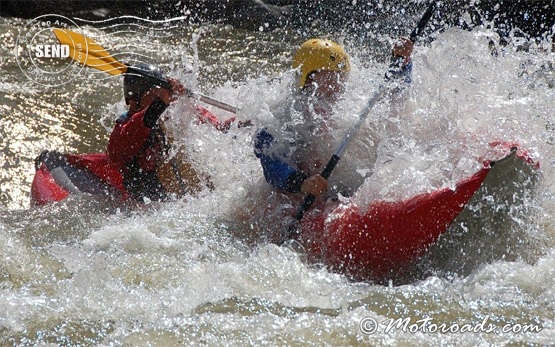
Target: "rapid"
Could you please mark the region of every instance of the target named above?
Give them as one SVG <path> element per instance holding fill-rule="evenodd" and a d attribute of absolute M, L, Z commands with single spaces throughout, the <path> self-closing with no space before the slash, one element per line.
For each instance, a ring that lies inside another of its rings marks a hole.
<path fill-rule="evenodd" d="M 78 22 L 85 32 L 123 60 L 139 53 L 153 59 L 192 89 L 239 107 L 237 120 L 252 120 L 254 127 L 233 127 L 225 134 L 184 116 L 187 105 L 180 101 L 169 110 L 168 126 L 177 147 L 187 148 L 190 158 L 210 177 L 215 187 L 195 197 L 137 207 L 80 196 L 41 208 L 29 207 L 29 191 L 34 172 L 34 159 L 44 148 L 75 153 L 104 152 L 113 122 L 124 109 L 120 76 L 109 77 L 86 67 L 76 79 L 58 87 L 44 87 L 29 80 L 18 65 L 13 53 L 19 32 L 28 20 L 0 17 L 0 345 L 13 346 L 296 346 L 417 346 L 448 345 L 467 346 L 546 345 L 555 342 L 555 125 L 554 114 L 555 68 L 552 41 L 520 42 L 517 36 L 506 45 L 499 45 L 499 36 L 486 25 L 467 31 L 450 27 L 415 45 L 413 79 L 399 113 L 392 117 L 388 99 L 375 107 L 365 126 L 378 128 L 384 140 L 378 147 L 375 163 L 367 165 L 365 147 L 356 141 L 345 156 L 346 167 L 373 173 L 351 199 L 361 204 L 373 199 L 397 199 L 452 185 L 477 170 L 491 140 L 518 142 L 540 163 L 542 178 L 535 192 L 510 211 L 511 227 L 498 233 L 475 231 L 478 236 L 457 261 L 473 265 L 467 272 L 440 271 L 409 283 L 382 285 L 352 281 L 317 264 L 308 263 L 292 249 L 252 240 L 250 229 L 232 221 L 264 187 L 262 171 L 253 151 L 252 139 L 258 125 L 272 122 L 270 108 L 285 98 L 296 73 L 289 68 L 293 52 L 312 32 L 285 30 L 251 32 L 219 24 L 183 26 L 180 22 L 128 24 Z M 372 37 L 373 43 L 364 46 L 344 32 L 330 38 L 342 42 L 352 57 L 352 70 L 346 93 L 337 110 L 337 143 L 325 144 L 332 151 L 382 81 L 394 36 L 382 32 Z M 221 119 L 233 114 L 209 107 Z M 499 248 L 482 258 L 493 243 Z M 374 321 L 380 325 L 375 333 L 371 328 Z"/>

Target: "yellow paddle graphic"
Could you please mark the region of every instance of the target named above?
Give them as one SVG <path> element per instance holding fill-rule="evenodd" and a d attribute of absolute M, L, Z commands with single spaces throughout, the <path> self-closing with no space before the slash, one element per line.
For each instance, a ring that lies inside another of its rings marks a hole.
<path fill-rule="evenodd" d="M 52 31 L 60 43 L 69 46 L 69 52 L 71 57 L 75 60 L 86 66 L 92 67 L 102 71 L 104 71 L 112 75 L 118 75 L 127 72 L 127 66 L 119 62 L 114 58 L 101 46 L 93 40 L 81 34 L 65 29 L 54 28 Z"/>

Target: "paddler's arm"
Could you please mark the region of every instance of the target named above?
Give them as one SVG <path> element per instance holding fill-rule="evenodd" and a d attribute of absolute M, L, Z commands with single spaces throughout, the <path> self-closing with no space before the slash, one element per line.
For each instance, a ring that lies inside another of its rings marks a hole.
<path fill-rule="evenodd" d="M 289 192 L 296 193 L 302 192 L 306 194 L 311 194 L 317 196 L 323 193 L 327 188 L 327 181 L 319 175 L 310 176 L 304 172 L 296 169 L 268 151 L 274 139 L 272 135 L 263 128 L 257 135 L 255 139 L 255 154 L 260 160 L 266 181 L 273 186 Z"/>
<path fill-rule="evenodd" d="M 217 117 L 208 109 L 200 105 L 195 106 L 198 111 L 197 117 L 200 123 L 204 124 L 209 123 L 215 127 L 218 130 L 225 133 L 230 129 L 231 125 L 236 119 L 236 117 L 232 117 L 224 121 L 221 120 Z M 187 94 L 191 95 L 189 91 L 177 80 L 173 78 L 169 78 L 168 81 L 172 85 L 173 95 L 171 101 L 175 101 L 179 96 Z M 250 126 L 252 123 L 250 120 L 245 122 L 238 122 L 238 127 Z"/>
<path fill-rule="evenodd" d="M 215 116 L 212 112 L 205 108 L 197 104 L 196 107 L 199 112 L 198 117 L 199 121 L 203 124 L 209 123 L 213 125 L 216 129 L 224 133 L 228 132 L 230 128 L 232 123 L 236 121 L 236 117 L 232 117 L 224 121 L 222 121 Z M 240 128 L 252 126 L 253 124 L 251 120 L 247 120 L 245 121 L 241 121 L 237 122 L 237 127 Z"/>
<path fill-rule="evenodd" d="M 156 125 L 160 115 L 164 112 L 168 105 L 161 100 L 157 98 L 150 106 L 143 111 L 140 111 L 131 115 L 124 114 L 116 120 L 116 124 L 110 136 L 107 148 L 107 155 L 111 162 L 121 166 L 128 162 L 138 154 L 150 134 L 151 129 Z"/>
<path fill-rule="evenodd" d="M 236 119 L 234 116 L 224 121 L 222 121 L 215 116 L 212 112 L 205 108 L 197 104 L 196 107 L 199 112 L 198 117 L 199 121 L 203 124 L 209 123 L 213 125 L 216 129 L 224 133 L 225 133 L 230 129 L 231 125 Z"/>

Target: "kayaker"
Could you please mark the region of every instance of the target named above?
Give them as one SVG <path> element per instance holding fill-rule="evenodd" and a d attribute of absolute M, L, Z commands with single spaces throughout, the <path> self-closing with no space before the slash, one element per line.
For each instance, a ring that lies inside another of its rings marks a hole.
<path fill-rule="evenodd" d="M 185 157 L 170 158 L 169 154 L 170 142 L 166 135 L 160 118 L 169 105 L 186 91 L 182 84 L 172 78 L 168 78 L 159 67 L 147 64 L 137 64 L 133 70 L 141 73 L 129 73 L 125 75 L 123 85 L 125 101 L 129 109 L 117 119 L 107 146 L 107 153 L 109 160 L 119 168 L 123 176 L 123 184 L 129 196 L 136 200 L 149 199 L 155 201 L 163 200 L 172 194 L 179 196 L 186 194 L 193 194 L 201 190 L 203 186 L 211 186 L 209 180 L 197 171 Z M 196 110 L 198 119 L 204 122 L 209 122 L 222 131 L 226 132 L 235 118 L 231 118 L 224 122 L 220 122 L 214 115 L 204 108 L 197 106 Z"/>
<path fill-rule="evenodd" d="M 303 43 L 294 55 L 292 67 L 299 70 L 298 85 L 281 108 L 272 112 L 281 123 L 277 126 L 261 128 L 254 140 L 255 154 L 260 160 L 266 181 L 280 192 L 311 194 L 318 197 L 328 190 L 328 181 L 319 175 L 334 149 L 328 148 L 323 144 L 333 145 L 337 143 L 331 139 L 331 131 L 334 127 L 333 113 L 335 104 L 344 92 L 350 69 L 350 61 L 349 56 L 342 47 L 333 41 L 320 39 L 310 39 Z M 409 39 L 401 37 L 394 45 L 392 52 L 392 62 L 385 76 L 386 80 L 398 80 L 402 82 L 410 82 L 412 67 L 411 58 L 413 44 Z M 333 188 L 346 195 L 353 194 L 353 187 L 342 187 L 338 184 Z"/>
<path fill-rule="evenodd" d="M 133 66 L 130 73 L 126 73 L 123 84 L 124 98 L 128 108 L 116 121 L 105 152 L 80 155 L 67 154 L 45 150 L 35 160 L 36 171 L 44 164 L 57 185 L 63 189 L 56 197 L 47 188 L 48 196 L 37 199 L 39 204 L 52 200 L 58 201 L 66 197 L 63 191 L 76 195 L 86 193 L 139 201 L 159 201 L 171 197 L 180 197 L 187 194 L 195 194 L 206 186 L 212 189 L 212 184 L 207 176 L 197 171 L 182 151 L 172 151 L 171 157 L 169 151 L 172 143 L 161 120 L 162 115 L 170 104 L 187 91 L 179 81 L 167 77 L 158 66 L 140 63 Z M 200 123 L 209 123 L 222 132 L 227 132 L 235 117 L 222 122 L 208 110 L 191 102 L 192 98 L 184 98 L 181 110 L 185 109 L 185 116 L 197 117 Z M 237 123 L 238 127 L 251 126 L 249 120 Z"/>

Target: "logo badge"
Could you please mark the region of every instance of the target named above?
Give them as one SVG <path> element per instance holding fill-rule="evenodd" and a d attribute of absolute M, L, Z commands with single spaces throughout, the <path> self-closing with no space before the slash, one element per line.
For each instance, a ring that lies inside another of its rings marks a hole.
<path fill-rule="evenodd" d="M 47 14 L 35 18 L 25 25 L 18 35 L 15 50 L 15 55 L 18 65 L 21 70 L 28 78 L 34 82 L 48 87 L 59 86 L 70 82 L 76 78 L 82 70 L 83 66 L 73 59 L 69 59 L 71 54 L 86 56 L 88 51 L 87 47 L 80 47 L 81 44 L 76 44 L 72 46 L 65 44 L 60 44 L 52 32 L 53 28 L 66 29 L 70 29 L 74 31 L 80 32 L 81 30 L 77 24 L 72 20 L 64 16 L 53 14 Z"/>

